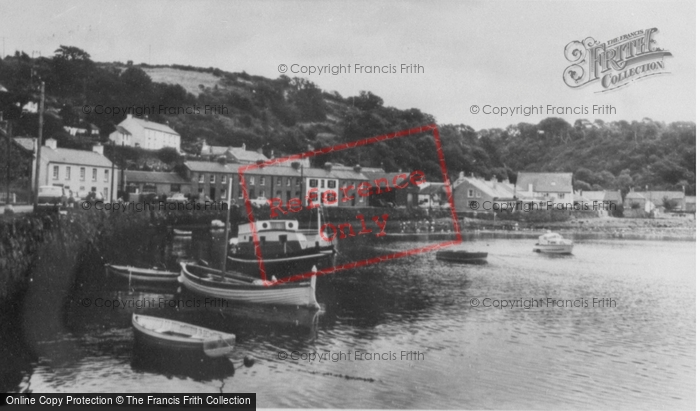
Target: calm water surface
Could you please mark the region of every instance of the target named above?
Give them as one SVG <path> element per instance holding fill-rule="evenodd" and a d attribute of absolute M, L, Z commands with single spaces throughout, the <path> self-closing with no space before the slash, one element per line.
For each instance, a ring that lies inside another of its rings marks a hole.
<path fill-rule="evenodd" d="M 695 243 L 606 239 L 577 240 L 573 256 L 553 257 L 532 253 L 533 239 L 470 238 L 457 248 L 489 252 L 488 265 L 468 266 L 436 262 L 434 254 L 422 254 L 351 271 L 332 274 L 319 279 L 317 297 L 324 309 L 320 314 L 301 310 L 273 310 L 250 307 L 216 308 L 87 308 L 80 305 L 82 299 L 136 300 L 187 299 L 189 294 L 168 290 L 133 288 L 120 282 L 106 292 L 85 290 L 73 295 L 73 302 L 62 308 L 62 322 L 51 338 L 24 337 L 37 354 L 26 362 L 10 348 L 4 359 L 12 358 L 4 383 L 10 391 L 63 392 L 256 392 L 259 407 L 330 408 L 440 408 L 627 409 L 695 409 Z M 133 311 L 176 319 L 235 333 L 238 345 L 229 358 L 215 364 L 179 366 L 177 358 L 160 359 L 135 353 L 130 317 Z M 212 250 L 211 244 L 195 237 L 195 241 L 179 239 L 165 248 L 167 253 L 201 255 Z M 589 305 L 585 307 L 522 307 L 530 301 L 543 298 Z M 373 246 L 387 252 L 414 248 L 430 242 L 384 241 Z M 372 250 L 367 244 L 341 248 L 341 259 L 358 259 Z M 337 360 L 290 360 L 291 354 L 332 353 Z M 486 299 L 515 301 L 520 307 L 496 309 Z M 402 350 L 422 353 L 412 360 L 400 360 Z M 355 359 L 355 352 L 379 355 L 373 361 Z M 257 359 L 251 368 L 242 367 L 244 355 Z M 609 299 L 607 306 L 593 307 L 593 299 Z"/>

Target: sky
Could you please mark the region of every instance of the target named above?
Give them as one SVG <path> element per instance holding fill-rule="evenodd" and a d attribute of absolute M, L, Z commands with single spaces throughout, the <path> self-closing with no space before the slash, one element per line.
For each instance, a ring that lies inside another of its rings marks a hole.
<path fill-rule="evenodd" d="M 114 61 L 157 64 L 183 64 L 277 78 L 281 64 L 287 65 L 286 76 L 307 78 L 326 91 L 338 91 L 344 98 L 367 90 L 383 98 L 385 105 L 403 109 L 416 108 L 433 115 L 438 123 L 466 124 L 478 130 L 525 122 L 536 123 L 547 117 L 560 117 L 572 123 L 578 118 L 633 121 L 648 117 L 658 121 L 695 121 L 696 53 L 696 10 L 694 1 L 434 1 L 205 1 L 201 0 L 151 1 L 0 1 L 0 34 L 5 55 L 20 49 L 30 55 L 50 56 L 62 44 L 85 49 L 96 62 Z M 563 82 L 564 71 L 570 64 L 563 50 L 570 42 L 590 37 L 604 43 L 621 35 L 656 27 L 655 44 L 673 55 L 664 59 L 666 74 L 648 77 L 618 90 L 600 93 L 600 84 L 572 89 Z M 304 66 L 329 66 L 351 66 L 339 75 L 292 73 Z M 530 106 L 543 107 L 532 115 L 516 114 L 497 115 L 487 106 L 516 108 Z M 587 115 L 546 113 L 547 105 L 588 111 Z M 388 66 L 389 73 L 355 73 L 356 66 Z M 422 73 L 400 73 L 401 63 L 422 65 Z M 593 105 L 615 108 L 593 115 Z"/>

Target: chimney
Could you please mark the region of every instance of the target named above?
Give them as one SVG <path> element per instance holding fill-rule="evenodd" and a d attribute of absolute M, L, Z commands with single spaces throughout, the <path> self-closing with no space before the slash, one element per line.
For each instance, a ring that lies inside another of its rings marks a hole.
<path fill-rule="evenodd" d="M 258 154 L 262 154 L 262 148 L 258 148 L 257 151 Z"/>
<path fill-rule="evenodd" d="M 533 195 L 533 185 L 534 184 L 530 183 L 528 185 L 528 193 L 531 195 Z"/>
<path fill-rule="evenodd" d="M 243 151 L 244 150 L 246 149 L 246 145 L 244 142 L 241 147 Z"/>
<path fill-rule="evenodd" d="M 324 168 L 326 172 L 330 173 L 332 169 L 332 163 L 328 162 L 327 161 L 324 165 Z"/>
<path fill-rule="evenodd" d="M 495 189 L 497 186 L 497 179 L 495 175 L 493 175 L 492 178 L 492 187 Z"/>
<path fill-rule="evenodd" d="M 48 147 L 52 149 L 56 149 L 57 147 L 57 142 L 55 139 L 51 138 L 50 138 L 45 141 L 45 146 Z"/>
<path fill-rule="evenodd" d="M 463 179 L 464 177 L 464 173 L 465 172 L 461 171 L 459 173 L 459 179 Z"/>
<path fill-rule="evenodd" d="M 353 169 L 355 173 L 359 173 L 358 174 L 361 172 L 362 168 L 359 164 L 356 164 Z"/>
<path fill-rule="evenodd" d="M 130 119 L 134 118 L 133 117 L 133 115 L 131 114 L 127 114 L 127 120 Z"/>
<path fill-rule="evenodd" d="M 99 155 L 104 156 L 104 149 L 103 145 L 99 144 L 97 144 L 93 146 L 92 151 L 99 154 Z"/>
<path fill-rule="evenodd" d="M 274 158 L 274 149 L 271 149 L 270 156 L 270 158 Z"/>

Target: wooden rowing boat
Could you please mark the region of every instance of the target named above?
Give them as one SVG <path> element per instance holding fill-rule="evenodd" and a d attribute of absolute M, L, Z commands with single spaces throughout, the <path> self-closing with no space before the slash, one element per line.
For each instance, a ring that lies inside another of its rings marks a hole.
<path fill-rule="evenodd" d="M 181 275 L 179 279 L 187 289 L 195 293 L 206 297 L 221 298 L 233 303 L 243 303 L 305 307 L 315 309 L 320 309 L 315 296 L 316 276 L 312 276 L 310 280 L 305 280 L 273 284 L 241 274 L 226 271 L 222 277 L 222 271 L 194 264 L 181 263 Z"/>
<path fill-rule="evenodd" d="M 127 279 L 131 282 L 132 281 L 155 283 L 170 283 L 174 284 L 178 282 L 179 273 L 174 271 L 163 270 L 152 268 L 153 269 L 129 266 L 109 264 L 105 264 L 105 268 L 107 275 L 113 275 Z"/>
<path fill-rule="evenodd" d="M 232 351 L 235 343 L 235 335 L 221 332 L 185 323 L 167 319 L 136 314 L 132 314 L 132 321 L 137 341 L 159 348 L 189 351 L 195 353 L 202 353 L 209 357 L 221 357 Z"/>
<path fill-rule="evenodd" d="M 484 252 L 470 252 L 458 250 L 443 250 L 437 252 L 436 257 L 437 259 L 442 261 L 458 263 L 477 264 L 485 264 L 487 259 L 488 253 Z"/>

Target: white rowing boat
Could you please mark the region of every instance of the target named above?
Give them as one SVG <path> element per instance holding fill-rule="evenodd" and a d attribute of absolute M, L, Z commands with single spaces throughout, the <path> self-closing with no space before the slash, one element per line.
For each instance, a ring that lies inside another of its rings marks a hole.
<path fill-rule="evenodd" d="M 181 275 L 179 279 L 187 289 L 197 294 L 214 298 L 221 298 L 234 303 L 242 303 L 295 306 L 316 309 L 320 308 L 315 296 L 316 276 L 312 276 L 310 280 L 295 281 L 275 284 L 228 271 L 222 276 L 221 271 L 194 264 L 181 263 Z"/>
<path fill-rule="evenodd" d="M 137 341 L 159 348 L 185 350 L 197 353 L 203 353 L 209 357 L 221 357 L 232 351 L 235 343 L 235 335 L 221 332 L 185 323 L 167 319 L 137 314 L 132 314 L 132 321 Z"/>

